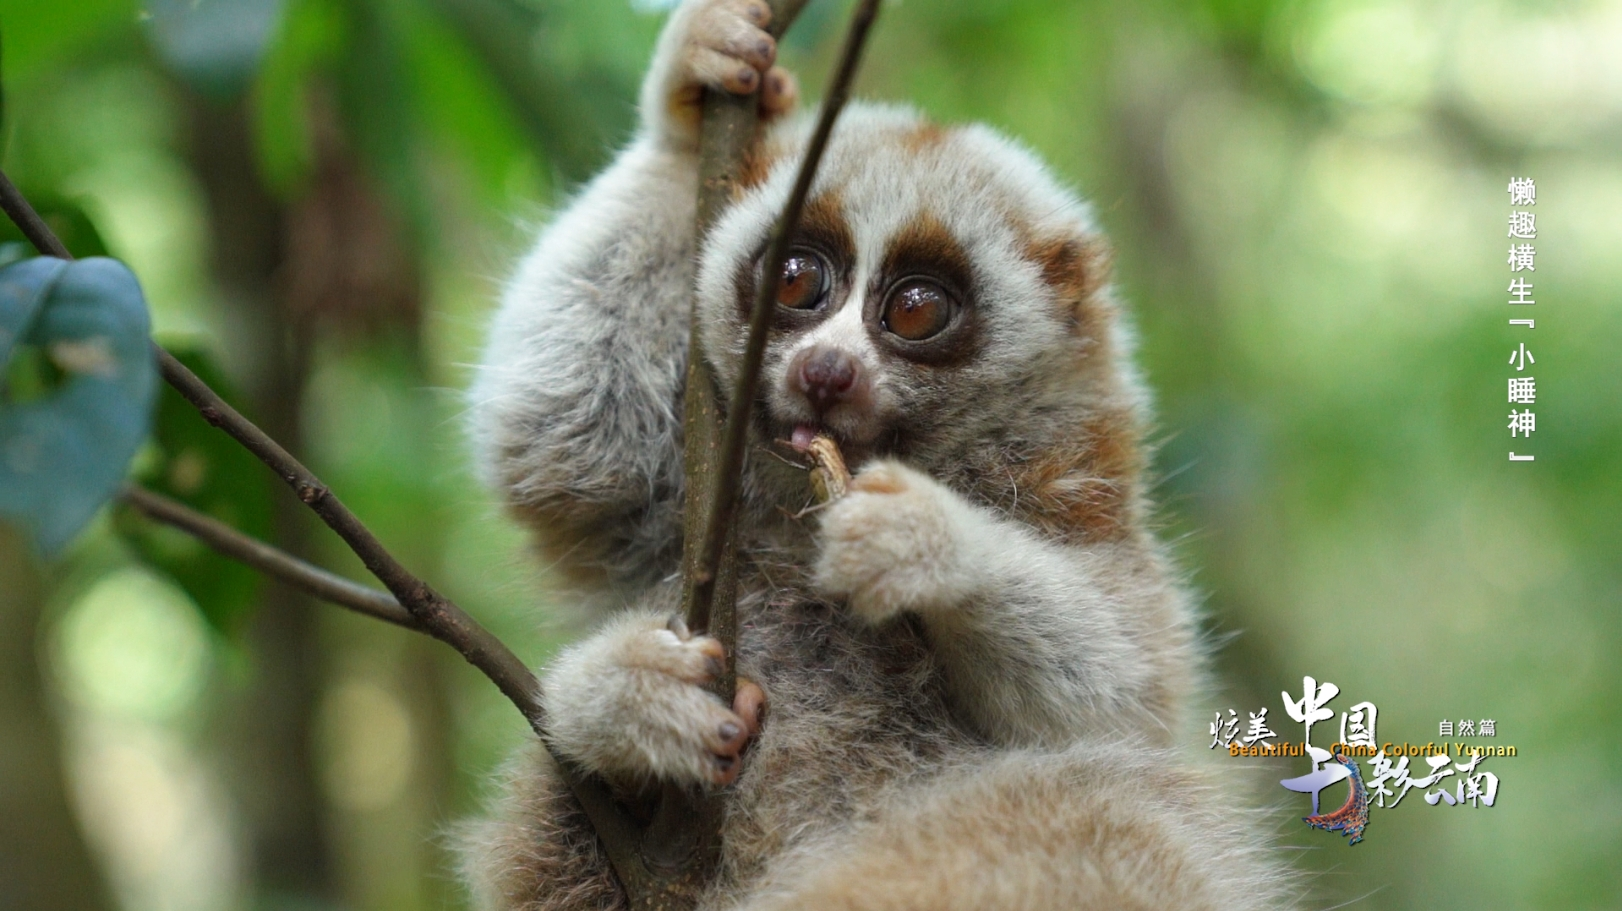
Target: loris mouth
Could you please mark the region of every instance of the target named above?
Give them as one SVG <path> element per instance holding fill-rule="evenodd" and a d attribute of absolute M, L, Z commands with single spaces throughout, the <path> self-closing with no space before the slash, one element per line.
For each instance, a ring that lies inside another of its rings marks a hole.
<path fill-rule="evenodd" d="M 862 462 L 877 456 L 894 455 L 899 438 L 894 423 L 868 411 L 859 410 L 849 405 L 840 405 L 820 413 L 791 397 L 784 401 L 775 401 L 773 396 L 763 396 L 757 405 L 755 421 L 757 433 L 781 453 L 803 455 L 814 437 L 821 435 L 832 439 L 853 469 Z"/>
<path fill-rule="evenodd" d="M 840 447 L 842 451 L 848 451 L 851 447 L 849 441 L 836 431 L 818 422 L 769 420 L 762 429 L 775 447 L 802 455 L 807 452 L 814 438 L 820 435 L 834 440 Z"/>
<path fill-rule="evenodd" d="M 838 446 L 843 457 L 852 469 L 872 458 L 885 455 L 892 455 L 896 439 L 894 433 L 880 433 L 873 439 L 858 439 L 828 423 L 803 421 L 774 421 L 774 432 L 769 435 L 776 444 L 803 456 L 815 437 L 824 436 L 834 441 Z"/>
<path fill-rule="evenodd" d="M 819 425 L 806 423 L 794 425 L 789 440 L 791 446 L 796 452 L 805 453 L 809 448 L 815 436 L 824 432 Z"/>

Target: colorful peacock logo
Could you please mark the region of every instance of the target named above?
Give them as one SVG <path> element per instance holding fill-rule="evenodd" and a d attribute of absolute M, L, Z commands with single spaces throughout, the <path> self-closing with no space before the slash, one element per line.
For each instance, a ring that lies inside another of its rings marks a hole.
<path fill-rule="evenodd" d="M 1348 755 L 1336 753 L 1333 758 L 1349 770 L 1349 794 L 1344 804 L 1333 812 L 1308 816 L 1303 818 L 1309 826 L 1329 831 L 1338 831 L 1350 837 L 1349 846 L 1360 842 L 1369 818 L 1369 805 L 1367 793 L 1356 761 Z"/>

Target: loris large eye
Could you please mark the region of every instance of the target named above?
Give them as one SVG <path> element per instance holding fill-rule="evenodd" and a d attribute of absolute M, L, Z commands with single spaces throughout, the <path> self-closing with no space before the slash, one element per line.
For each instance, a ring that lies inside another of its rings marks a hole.
<path fill-rule="evenodd" d="M 952 300 L 940 285 L 926 280 L 910 280 L 891 293 L 885 304 L 881 321 L 887 330 L 905 340 L 920 341 L 936 336 L 948 326 L 952 315 Z"/>
<path fill-rule="evenodd" d="M 796 250 L 790 252 L 784 263 L 776 298 L 778 305 L 789 309 L 806 310 L 815 308 L 825 297 L 829 284 L 828 269 L 820 256 L 810 251 Z"/>

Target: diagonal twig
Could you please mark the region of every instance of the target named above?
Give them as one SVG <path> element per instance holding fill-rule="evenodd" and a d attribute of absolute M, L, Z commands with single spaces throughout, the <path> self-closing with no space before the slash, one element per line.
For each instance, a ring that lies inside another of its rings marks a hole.
<path fill-rule="evenodd" d="M 363 564 L 419 623 L 423 631 L 455 648 L 465 659 L 487 675 L 539 731 L 544 730 L 544 713 L 539 700 L 539 684 L 531 671 L 505 644 L 443 595 L 405 569 L 368 528 L 309 469 L 223 399 L 168 352 L 154 343 L 154 352 L 164 379 L 195 407 L 207 422 L 225 431 L 269 467 L 350 547 Z"/>
<path fill-rule="evenodd" d="M 26 237 L 42 254 L 68 260 L 74 259 L 72 255 L 4 173 L 0 171 L 0 206 Z"/>
<path fill-rule="evenodd" d="M 237 530 L 229 525 L 173 499 L 131 483 L 125 485 L 119 496 L 122 501 L 151 520 L 183 531 L 220 553 L 329 602 L 410 630 L 423 631 L 415 617 L 389 593 L 359 584 L 309 563 Z"/>
<path fill-rule="evenodd" d="M 418 623 L 422 631 L 450 645 L 488 676 L 519 709 L 538 732 L 544 730 L 544 712 L 540 705 L 538 680 L 512 651 L 457 606 L 405 569 L 370 531 L 309 469 L 229 404 L 171 354 L 154 342 L 152 348 L 162 377 L 197 409 L 207 422 L 225 431 L 280 476 L 307 506 L 336 532 Z M 72 260 L 73 256 L 10 180 L 0 170 L 0 206 L 41 253 Z"/>
<path fill-rule="evenodd" d="M 426 632 L 457 649 L 465 659 L 489 676 L 539 730 L 544 728 L 544 714 L 537 698 L 539 689 L 536 678 L 515 654 L 458 606 L 404 568 L 367 527 L 309 469 L 235 409 L 163 348 L 153 345 L 164 379 L 192 403 L 207 422 L 220 428 L 269 466 L 351 549 L 373 575 L 399 600 Z"/>

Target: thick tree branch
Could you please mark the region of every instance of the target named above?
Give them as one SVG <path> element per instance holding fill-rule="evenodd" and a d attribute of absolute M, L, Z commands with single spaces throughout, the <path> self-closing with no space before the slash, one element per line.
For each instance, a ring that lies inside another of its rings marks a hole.
<path fill-rule="evenodd" d="M 730 537 L 724 543 L 720 567 L 709 570 L 711 591 L 705 624 L 695 626 L 695 583 L 702 558 L 709 503 L 716 485 L 723 424 L 713 370 L 701 356 L 696 295 L 693 301 L 684 401 L 683 611 L 695 632 L 714 631 L 728 655 L 711 689 L 729 704 L 735 691 L 735 624 L 736 562 Z M 666 892 L 684 891 L 689 906 L 719 863 L 723 809 L 719 795 L 693 794 L 676 786 L 665 787 L 643 840 L 642 859 L 649 869 L 663 871 L 670 887 Z M 694 236 L 700 245 L 727 204 L 731 201 L 747 150 L 755 138 L 758 122 L 758 96 L 709 91 L 704 93 L 700 138 L 699 188 Z M 767 0 L 773 13 L 769 31 L 780 39 L 808 0 Z"/>
<path fill-rule="evenodd" d="M 120 495 L 121 500 L 153 521 L 184 531 L 216 551 L 326 601 L 401 627 L 420 632 L 422 628 L 413 615 L 388 593 L 362 585 L 318 567 L 247 535 L 216 519 L 174 500 L 134 484 L 126 484 Z"/>
<path fill-rule="evenodd" d="M 700 337 L 695 294 L 684 400 L 684 465 L 683 612 L 692 631 L 713 633 L 724 645 L 729 657 L 712 689 L 729 702 L 735 689 L 734 648 L 735 563 L 730 535 L 722 541 L 723 555 L 718 565 L 704 568 L 705 536 L 720 465 L 724 419 L 719 410 L 716 380 L 711 366 L 699 355 Z M 755 139 L 758 125 L 758 96 L 705 91 L 700 134 L 699 190 L 695 231 L 700 246 L 722 211 L 732 201 L 745 155 Z M 768 0 L 774 14 L 767 30 L 780 39 L 808 0 Z M 709 579 L 701 617 L 696 581 L 702 572 Z"/>

